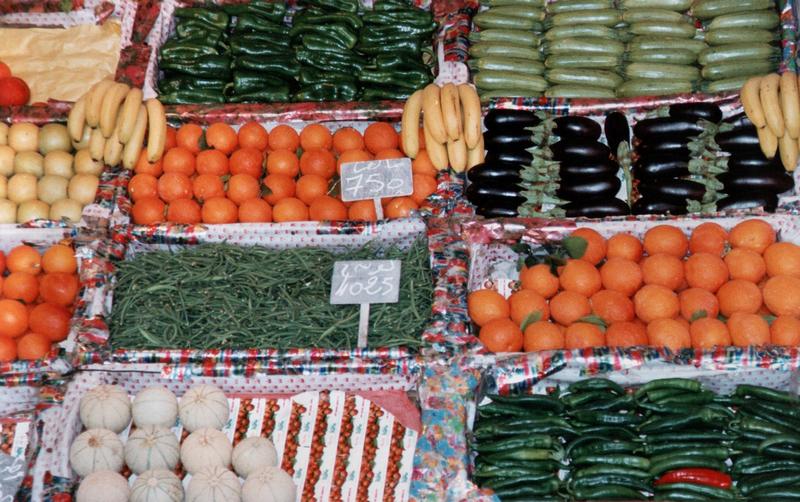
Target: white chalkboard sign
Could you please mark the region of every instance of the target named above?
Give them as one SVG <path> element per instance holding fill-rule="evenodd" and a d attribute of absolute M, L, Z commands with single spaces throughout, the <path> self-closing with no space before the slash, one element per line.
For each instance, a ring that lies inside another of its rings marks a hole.
<path fill-rule="evenodd" d="M 409 195 L 413 193 L 413 183 L 411 163 L 411 158 L 400 158 L 346 163 L 342 164 L 340 176 L 341 182 L 341 197 L 344 202 L 369 199 L 379 199 L 389 197 L 396 197 Z"/>
<path fill-rule="evenodd" d="M 353 260 L 351 261 L 339 261 L 334 263 L 330 301 L 331 304 L 360 304 L 383 303 L 398 303 L 401 266 L 401 260 Z"/>

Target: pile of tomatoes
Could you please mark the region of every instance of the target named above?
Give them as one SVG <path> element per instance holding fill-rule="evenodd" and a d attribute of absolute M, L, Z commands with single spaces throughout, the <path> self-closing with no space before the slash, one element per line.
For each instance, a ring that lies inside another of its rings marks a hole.
<path fill-rule="evenodd" d="M 0 61 L 0 106 L 13 106 L 26 105 L 30 99 L 30 90 L 25 81 L 18 77 L 13 76 L 11 70 L 7 65 Z"/>
<path fill-rule="evenodd" d="M 204 130 L 196 124 L 186 124 L 175 130 L 170 128 L 167 138 L 167 148 L 162 160 L 150 164 L 144 156 L 140 157 L 127 189 L 133 202 L 132 215 L 134 223 L 147 225 L 169 222 L 184 224 L 254 222 L 329 221 L 347 220 L 374 221 L 376 216 L 373 200 L 342 203 L 339 193 L 338 174 L 342 163 L 404 157 L 398 132 L 387 122 L 370 123 L 363 134 L 351 127 L 341 128 L 332 133 L 324 124 L 309 124 L 297 132 L 292 126 L 281 124 L 268 131 L 257 122 L 249 122 L 236 131 L 229 125 L 216 122 Z M 414 192 L 410 196 L 383 199 L 385 218 L 401 218 L 420 208 L 437 188 L 436 170 L 426 157 L 412 163 Z"/>

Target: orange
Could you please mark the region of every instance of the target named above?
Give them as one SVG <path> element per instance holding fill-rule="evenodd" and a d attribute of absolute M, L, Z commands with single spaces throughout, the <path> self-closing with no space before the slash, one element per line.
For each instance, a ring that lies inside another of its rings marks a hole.
<path fill-rule="evenodd" d="M 727 346 L 731 345 L 731 338 L 726 324 L 715 317 L 706 317 L 695 320 L 691 324 L 689 330 L 691 338 L 691 344 L 693 348 L 704 349 L 712 348 L 716 346 Z"/>
<path fill-rule="evenodd" d="M 683 284 L 685 276 L 683 262 L 675 256 L 663 253 L 658 253 L 646 257 L 642 262 L 641 266 L 643 282 L 646 284 L 657 284 L 672 290 L 676 290 Z"/>
<path fill-rule="evenodd" d="M 550 298 L 558 292 L 560 285 L 558 277 L 552 273 L 549 265 L 543 264 L 538 264 L 531 267 L 525 267 L 520 271 L 519 278 L 521 288 L 532 290 L 546 298 Z"/>
<path fill-rule="evenodd" d="M 551 318 L 563 326 L 568 326 L 582 318 L 591 314 L 592 311 L 589 299 L 581 294 L 570 291 L 562 291 L 554 296 L 550 301 L 549 305 Z"/>
<path fill-rule="evenodd" d="M 148 162 L 146 149 L 141 152 L 133 171 L 138 174 L 150 174 L 156 177 L 160 176 L 163 172 L 162 161 L 163 157 L 154 163 Z"/>
<path fill-rule="evenodd" d="M 301 146 L 304 151 L 319 150 L 330 150 L 333 145 L 333 138 L 328 128 L 320 124 L 311 124 L 303 128 L 299 137 Z"/>
<path fill-rule="evenodd" d="M 634 306 L 633 302 L 625 295 L 619 292 L 610 290 L 601 290 L 594 294 L 590 299 L 593 312 L 608 324 L 616 322 L 627 321 L 633 321 L 635 317 Z"/>
<path fill-rule="evenodd" d="M 469 316 L 476 325 L 482 326 L 495 319 L 509 318 L 510 314 L 510 307 L 508 301 L 501 295 L 495 291 L 490 289 L 482 289 L 470 292 L 467 299 Z"/>
<path fill-rule="evenodd" d="M 413 174 L 423 174 L 433 176 L 437 176 L 438 171 L 432 162 L 426 150 L 421 149 L 416 158 L 412 160 L 412 170 Z"/>
<path fill-rule="evenodd" d="M 22 301 L 26 303 L 31 303 L 35 301 L 39 293 L 39 284 L 35 275 L 25 272 L 13 272 L 4 279 L 2 286 L 3 297 Z"/>
<path fill-rule="evenodd" d="M 169 126 L 166 128 L 165 151 L 179 145 L 177 145 L 177 129 Z"/>
<path fill-rule="evenodd" d="M 46 336 L 52 342 L 59 342 L 67 338 L 70 328 L 70 324 L 71 314 L 65 307 L 49 303 L 42 303 L 33 307 L 29 314 L 29 326 L 31 331 Z"/>
<path fill-rule="evenodd" d="M 261 196 L 260 191 L 261 187 L 257 179 L 247 174 L 236 174 L 229 179 L 226 194 L 228 198 L 238 205 L 246 200 Z"/>
<path fill-rule="evenodd" d="M 22 303 L 16 300 L 8 299 L 2 299 L 0 302 L 0 337 L 7 337 L 14 338 L 22 335 L 28 330 L 28 310 Z"/>
<path fill-rule="evenodd" d="M 272 222 L 272 208 L 267 202 L 260 198 L 254 198 L 245 201 L 240 204 L 238 210 L 238 221 L 243 223 L 258 222 Z"/>
<path fill-rule="evenodd" d="M 672 318 L 676 317 L 680 311 L 680 303 L 677 294 L 671 290 L 661 285 L 644 285 L 634 296 L 634 306 L 637 317 L 646 323 L 659 319 Z"/>
<path fill-rule="evenodd" d="M 615 258 L 623 258 L 638 263 L 641 259 L 643 252 L 642 244 L 640 240 L 633 235 L 620 233 L 613 236 L 607 241 L 607 246 L 606 255 L 608 259 Z"/>
<path fill-rule="evenodd" d="M 645 251 L 650 255 L 661 253 L 669 254 L 678 258 L 683 258 L 688 250 L 688 240 L 683 232 L 679 228 L 668 225 L 657 225 L 646 232 L 644 238 L 643 246 Z"/>
<path fill-rule="evenodd" d="M 148 197 L 140 200 L 134 203 L 131 210 L 134 224 L 141 225 L 153 225 L 165 221 L 165 216 L 166 206 L 162 200 L 156 197 Z"/>
<path fill-rule="evenodd" d="M 200 174 L 193 180 L 193 196 L 201 202 L 214 197 L 224 197 L 225 193 L 225 189 L 222 180 L 219 176 L 211 174 Z"/>
<path fill-rule="evenodd" d="M 399 135 L 392 126 L 385 122 L 376 122 L 369 125 L 366 129 L 364 135 L 364 140 L 367 150 L 374 154 L 380 151 L 388 149 L 397 149 L 399 145 Z"/>
<path fill-rule="evenodd" d="M 404 154 L 400 150 L 396 149 L 386 149 L 380 151 L 375 154 L 375 160 L 390 159 L 396 159 L 403 158 Z"/>
<path fill-rule="evenodd" d="M 701 253 L 709 253 L 720 257 L 724 251 L 728 235 L 724 228 L 717 224 L 712 222 L 706 222 L 694 228 L 689 239 L 689 250 L 692 254 Z"/>
<path fill-rule="evenodd" d="M 348 209 L 348 219 L 358 221 L 377 221 L 377 216 L 373 200 L 362 200 L 353 202 Z"/>
<path fill-rule="evenodd" d="M 766 273 L 766 264 L 762 255 L 752 250 L 743 248 L 736 248 L 727 253 L 724 260 L 729 270 L 730 278 L 744 280 L 756 283 L 760 282 Z"/>
<path fill-rule="evenodd" d="M 236 132 L 230 125 L 222 123 L 214 123 L 208 127 L 205 133 L 206 142 L 209 146 L 221 151 L 227 155 L 230 155 L 238 146 L 238 137 Z"/>
<path fill-rule="evenodd" d="M 195 154 L 199 153 L 201 149 L 201 144 L 203 141 L 203 130 L 198 124 L 185 124 L 179 128 L 176 134 L 176 145 L 187 149 L 191 152 Z"/>
<path fill-rule="evenodd" d="M 559 278 L 562 289 L 579 293 L 587 297 L 589 297 L 601 289 L 602 283 L 600 273 L 595 266 L 583 260 L 577 259 L 569 259 L 563 269 L 561 270 Z"/>
<path fill-rule="evenodd" d="M 351 150 L 362 150 L 364 147 L 364 142 L 361 134 L 355 129 L 351 127 L 345 127 L 336 131 L 333 136 L 333 149 L 339 154 Z"/>
<path fill-rule="evenodd" d="M 703 317 L 707 317 L 716 318 L 719 313 L 719 304 L 716 296 L 708 290 L 697 288 L 689 288 L 679 293 L 680 308 L 681 316 L 690 322 L 695 319 Z"/>
<path fill-rule="evenodd" d="M 128 186 L 128 191 L 131 198 L 134 202 L 147 197 L 158 197 L 158 179 L 154 176 L 150 174 L 136 174 L 130 179 Z"/>
<path fill-rule="evenodd" d="M 6 255 L 1 250 L 0 253 L 0 277 L 6 269 Z"/>
<path fill-rule="evenodd" d="M 523 289 L 513 293 L 508 299 L 511 319 L 519 325 L 536 321 L 549 320 L 549 307 L 546 299 L 534 291 Z"/>
<path fill-rule="evenodd" d="M 749 281 L 737 280 L 731 280 L 723 285 L 717 292 L 717 297 L 719 304 L 720 312 L 727 317 L 736 312 L 745 313 L 757 313 L 762 304 L 762 296 L 761 292 L 757 286 Z"/>
<path fill-rule="evenodd" d="M 323 195 L 316 198 L 309 206 L 309 215 L 311 220 L 320 221 L 339 221 L 347 219 L 348 210 L 342 202 L 338 199 L 328 195 Z"/>
<path fill-rule="evenodd" d="M 434 176 L 418 174 L 413 174 L 413 191 L 411 198 L 418 204 L 423 204 L 429 196 L 436 192 L 438 185 L 437 179 Z"/>
<path fill-rule="evenodd" d="M 302 155 L 299 163 L 301 174 L 316 174 L 327 179 L 331 179 L 336 172 L 336 161 L 331 152 L 327 150 L 306 150 Z"/>
<path fill-rule="evenodd" d="M 795 244 L 786 242 L 778 242 L 770 245 L 764 252 L 763 256 L 766 266 L 766 272 L 771 277 L 779 275 L 787 275 L 800 278 L 800 247 Z"/>
<path fill-rule="evenodd" d="M 341 165 L 345 163 L 355 162 L 359 162 L 372 160 L 371 155 L 367 152 L 363 150 L 349 150 L 342 153 L 339 157 L 336 165 L 337 173 L 341 173 Z"/>
<path fill-rule="evenodd" d="M 605 257 L 607 248 L 606 240 L 597 232 L 590 228 L 583 227 L 577 229 L 570 234 L 570 237 L 575 237 L 582 238 L 587 244 L 586 248 L 582 256 L 576 257 L 597 266 Z"/>
<path fill-rule="evenodd" d="M 674 351 L 691 347 L 691 338 L 688 327 L 674 319 L 664 318 L 648 322 L 647 329 L 648 343 L 653 346 L 660 347 L 665 347 Z"/>
<path fill-rule="evenodd" d="M 6 266 L 10 272 L 27 272 L 33 274 L 38 274 L 41 269 L 41 257 L 36 249 L 31 246 L 25 245 L 20 245 L 13 248 L 8 254 L 6 258 Z"/>
<path fill-rule="evenodd" d="M 795 277 L 783 275 L 779 275 L 769 279 L 764 286 L 763 291 L 764 302 L 771 312 L 777 316 L 788 315 L 800 317 L 800 279 Z"/>
<path fill-rule="evenodd" d="M 640 287 L 642 283 L 642 271 L 638 263 L 628 259 L 619 257 L 611 257 L 601 266 L 600 271 L 602 285 L 607 289 L 617 291 L 628 296 L 632 296 Z"/>
<path fill-rule="evenodd" d="M 480 328 L 479 339 L 489 351 L 497 353 L 502 352 L 518 352 L 523 348 L 524 338 L 519 326 L 507 317 L 490 321 Z"/>
<path fill-rule="evenodd" d="M 196 170 L 198 174 L 211 174 L 219 176 L 222 176 L 229 173 L 229 160 L 225 154 L 220 151 L 211 149 L 213 150 L 205 150 L 196 155 Z"/>
<path fill-rule="evenodd" d="M 414 200 L 409 197 L 398 197 L 391 200 L 384 209 L 385 217 L 390 219 L 399 218 L 404 218 L 409 217 L 412 211 L 419 209 L 418 204 Z"/>
<path fill-rule="evenodd" d="M 36 360 L 45 357 L 50 351 L 52 347 L 52 344 L 49 338 L 43 335 L 31 332 L 26 334 L 17 341 L 17 355 L 20 360 Z"/>
<path fill-rule="evenodd" d="M 292 197 L 280 199 L 273 207 L 273 221 L 278 222 L 303 221 L 309 220 L 309 209 L 303 202 L 296 198 Z"/>
<path fill-rule="evenodd" d="M 17 359 L 17 344 L 15 340 L 11 338 L 0 337 L 0 362 L 9 362 L 13 361 Z"/>
<path fill-rule="evenodd" d="M 688 257 L 684 264 L 686 280 L 689 286 L 708 290 L 713 293 L 717 291 L 728 279 L 729 274 L 727 266 L 720 256 L 715 254 L 700 252 Z"/>
<path fill-rule="evenodd" d="M 761 316 L 753 313 L 735 313 L 727 320 L 727 326 L 733 345 L 738 346 L 760 346 L 770 344 L 770 326 Z"/>
<path fill-rule="evenodd" d="M 729 236 L 730 243 L 733 248 L 742 248 L 749 249 L 761 254 L 776 240 L 776 233 L 770 224 L 760 219 L 749 219 L 738 224 L 730 231 Z"/>
<path fill-rule="evenodd" d="M 269 148 L 272 150 L 285 149 L 293 151 L 297 150 L 300 144 L 299 137 L 295 129 L 285 124 L 281 124 L 272 129 L 269 133 Z"/>
<path fill-rule="evenodd" d="M 265 128 L 259 123 L 254 121 L 250 121 L 240 127 L 237 135 L 239 146 L 243 148 L 254 148 L 262 152 L 268 148 L 269 144 L 269 135 Z"/>
<path fill-rule="evenodd" d="M 187 175 L 180 173 L 173 172 L 163 174 L 158 181 L 158 193 L 161 199 L 168 202 L 181 198 L 191 198 L 193 191 L 193 187 L 191 179 Z"/>
<path fill-rule="evenodd" d="M 202 219 L 201 207 L 194 199 L 176 199 L 169 203 L 167 210 L 167 221 L 182 224 L 199 224 Z"/>
<path fill-rule="evenodd" d="M 64 306 L 69 306 L 74 302 L 79 290 L 79 282 L 77 276 L 73 274 L 52 273 L 50 274 L 44 274 L 39 285 L 41 297 L 44 301 Z"/>
<path fill-rule="evenodd" d="M 647 345 L 648 339 L 646 329 L 643 323 L 636 321 L 630 322 L 614 322 L 608 327 L 605 334 L 606 338 L 606 342 L 609 347 L 629 347 Z"/>
<path fill-rule="evenodd" d="M 264 178 L 263 183 L 267 190 L 267 191 L 263 198 L 267 202 L 274 207 L 280 200 L 290 197 L 294 197 L 296 190 L 295 180 L 288 176 L 279 174 L 270 174 Z"/>
<path fill-rule="evenodd" d="M 77 269 L 77 262 L 73 248 L 67 245 L 59 244 L 55 244 L 46 250 L 41 259 L 42 270 L 47 273 L 61 272 L 62 273 L 75 273 Z"/>
<path fill-rule="evenodd" d="M 800 319 L 793 316 L 779 316 L 770 324 L 770 335 L 771 343 L 775 345 L 788 346 L 795 347 L 800 345 Z"/>
<path fill-rule="evenodd" d="M 163 169 L 164 173 L 180 173 L 190 177 L 195 173 L 196 165 L 195 155 L 187 149 L 182 147 L 175 147 L 164 154 L 162 161 Z"/>
<path fill-rule="evenodd" d="M 605 336 L 598 326 L 590 323 L 577 322 L 572 324 L 566 328 L 565 335 L 565 347 L 568 349 L 575 349 L 601 347 L 606 345 Z"/>
<path fill-rule="evenodd" d="M 328 193 L 329 185 L 329 181 L 323 177 L 315 174 L 303 175 L 297 180 L 296 187 L 296 196 L 306 204 L 310 204 L 317 198 Z M 371 203 L 373 201 L 366 201 Z"/>
<path fill-rule="evenodd" d="M 229 160 L 231 174 L 247 174 L 259 180 L 263 173 L 264 156 L 260 150 L 253 148 L 240 148 L 233 153 Z"/>
<path fill-rule="evenodd" d="M 559 326 L 548 321 L 538 321 L 528 325 L 524 331 L 523 351 L 528 352 L 563 349 L 565 344 L 563 329 Z"/>
<path fill-rule="evenodd" d="M 299 160 L 295 152 L 291 150 L 281 149 L 271 151 L 267 156 L 266 169 L 269 174 L 279 174 L 294 177 L 300 172 L 299 164 Z"/>
<path fill-rule="evenodd" d="M 226 197 L 213 197 L 206 200 L 203 204 L 201 211 L 201 218 L 204 223 L 215 224 L 235 223 L 238 218 L 238 209 L 235 203 Z"/>

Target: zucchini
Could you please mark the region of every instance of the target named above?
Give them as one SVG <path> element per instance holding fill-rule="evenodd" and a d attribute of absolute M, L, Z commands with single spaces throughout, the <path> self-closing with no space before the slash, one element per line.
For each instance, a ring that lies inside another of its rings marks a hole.
<path fill-rule="evenodd" d="M 548 14 L 556 14 L 581 10 L 592 10 L 611 9 L 614 3 L 610 0 L 558 0 L 556 3 L 550 3 L 547 7 Z"/>
<path fill-rule="evenodd" d="M 572 84 L 593 86 L 610 89 L 616 89 L 623 81 L 622 77 L 615 73 L 610 71 L 578 69 L 552 69 L 545 72 L 545 78 L 550 82 L 554 84 Z"/>
<path fill-rule="evenodd" d="M 774 4 L 773 0 L 699 0 L 694 5 L 692 9 L 692 14 L 699 19 L 704 20 L 714 18 L 718 16 L 740 12 L 770 9 L 774 9 Z"/>
<path fill-rule="evenodd" d="M 606 26 L 610 27 L 615 26 L 622 21 L 620 12 L 615 9 L 599 9 L 597 10 L 588 10 L 562 13 L 554 15 L 548 18 L 546 23 L 548 28 L 558 26 L 569 26 L 581 24 L 592 24 Z"/>
<path fill-rule="evenodd" d="M 621 0 L 620 4 L 619 4 L 622 9 L 645 8 L 650 8 L 663 9 L 682 12 L 688 10 L 691 6 L 693 0 Z"/>
<path fill-rule="evenodd" d="M 481 42 L 470 47 L 470 56 L 477 58 L 481 58 L 489 56 L 498 56 L 537 61 L 541 61 L 542 55 L 538 49 L 519 45 L 495 43 Z"/>
<path fill-rule="evenodd" d="M 656 63 L 631 63 L 625 69 L 625 74 L 628 79 L 673 79 L 685 81 L 690 81 L 699 79 L 700 75 L 698 68 L 692 66 Z"/>
<path fill-rule="evenodd" d="M 514 89 L 521 91 L 536 93 L 540 93 L 547 89 L 548 85 L 547 81 L 542 77 L 535 75 L 527 75 L 503 71 L 486 70 L 478 73 L 474 78 L 475 85 L 479 88 L 489 90 Z"/>
<path fill-rule="evenodd" d="M 559 68 L 582 68 L 605 69 L 616 69 L 620 64 L 620 56 L 612 54 L 576 54 L 565 53 L 552 56 L 548 56 L 545 61 L 545 67 L 550 69 Z"/>
<path fill-rule="evenodd" d="M 701 73 L 704 78 L 710 80 L 719 80 L 752 75 L 760 75 L 770 73 L 777 68 L 777 62 L 766 60 L 751 59 L 747 60 L 728 61 L 715 63 L 704 66 Z"/>
<path fill-rule="evenodd" d="M 506 15 L 495 14 L 490 11 L 485 11 L 477 14 L 473 19 L 473 23 L 482 29 L 511 29 L 535 31 L 542 31 L 542 22 L 532 19 Z"/>
<path fill-rule="evenodd" d="M 703 88 L 704 92 L 712 94 L 734 91 L 738 91 L 742 88 L 746 81 L 750 79 L 751 75 L 746 75 L 744 76 L 735 77 L 724 79 L 722 79 L 710 82 L 704 83 Z"/>
<path fill-rule="evenodd" d="M 535 47 L 539 45 L 539 37 L 530 31 L 509 29 L 489 29 L 476 32 L 472 32 L 469 36 L 469 40 L 473 43 L 480 42 L 496 42 L 524 46 L 528 46 Z"/>
<path fill-rule="evenodd" d="M 723 15 L 714 18 L 708 26 L 708 30 L 712 30 L 724 28 L 736 28 L 759 29 L 771 30 L 777 27 L 780 23 L 780 19 L 777 13 L 773 11 L 768 11 L 754 11 Z"/>
<path fill-rule="evenodd" d="M 610 216 L 618 216 L 630 214 L 630 209 L 625 201 L 613 197 L 601 197 L 585 199 L 571 202 L 563 206 L 567 217 L 579 217 L 602 218 Z"/>
<path fill-rule="evenodd" d="M 499 6 L 493 8 L 489 11 L 493 14 L 530 19 L 538 21 L 543 21 L 545 17 L 544 11 L 545 10 L 516 5 L 518 6 Z"/>
<path fill-rule="evenodd" d="M 508 57 L 496 56 L 487 56 L 468 60 L 468 64 L 471 69 L 478 72 L 486 70 L 503 71 L 508 71 L 520 74 L 535 75 L 542 75 L 545 71 L 544 64 L 538 61 Z"/>
<path fill-rule="evenodd" d="M 539 8 L 544 8 L 547 0 L 481 0 L 480 3 L 482 6 L 493 7 L 497 7 L 509 5 L 520 6 L 532 7 Z"/>
<path fill-rule="evenodd" d="M 767 43 L 774 42 L 777 37 L 775 32 L 766 29 L 744 28 L 723 28 L 719 29 L 713 29 L 706 32 L 705 37 L 706 42 L 712 45 L 718 45 L 738 43 Z"/>
<path fill-rule="evenodd" d="M 728 44 L 721 46 L 716 46 L 705 49 L 698 55 L 698 62 L 702 65 L 707 65 L 713 63 L 725 62 L 735 60 L 760 59 L 768 60 L 777 58 L 778 52 L 777 48 L 765 43 L 742 43 L 738 44 Z"/>
<path fill-rule="evenodd" d="M 544 48 L 548 55 L 559 54 L 568 54 L 585 55 L 600 54 L 616 56 L 622 56 L 625 51 L 625 44 L 616 40 L 600 39 L 588 37 L 573 37 L 544 42 Z"/>
<path fill-rule="evenodd" d="M 499 98 L 516 97 L 537 97 L 541 95 L 541 92 L 534 92 L 518 89 L 508 89 L 492 90 L 478 89 L 478 91 L 481 102 L 487 103 L 493 99 Z"/>
<path fill-rule="evenodd" d="M 635 8 L 623 12 L 622 18 L 625 23 L 630 24 L 644 22 L 663 22 L 672 23 L 686 21 L 686 19 L 681 13 L 670 10 L 649 8 Z"/>
<path fill-rule="evenodd" d="M 691 93 L 693 89 L 693 82 L 687 81 L 668 79 L 659 80 L 649 79 L 633 79 L 627 81 L 617 89 L 617 96 L 622 97 L 647 96 L 660 96 L 667 95 Z"/>
<path fill-rule="evenodd" d="M 544 40 L 554 40 L 566 38 L 585 37 L 601 38 L 618 40 L 622 38 L 620 32 L 613 28 L 601 25 L 589 24 L 578 24 L 580 25 L 559 26 L 549 29 L 544 35 Z"/>
<path fill-rule="evenodd" d="M 637 36 L 629 43 L 628 50 L 663 50 L 682 49 L 689 50 L 698 54 L 708 46 L 701 40 L 676 38 L 670 37 Z"/>
<path fill-rule="evenodd" d="M 629 28 L 630 33 L 640 36 L 654 36 L 663 37 L 686 38 L 690 38 L 694 37 L 696 30 L 695 26 L 684 21 L 670 23 L 666 22 L 637 22 L 630 25 Z"/>
<path fill-rule="evenodd" d="M 615 98 L 615 92 L 606 88 L 582 85 L 555 85 L 547 89 L 544 94 L 549 98 L 568 98 L 572 99 L 587 98 Z"/>
<path fill-rule="evenodd" d="M 538 125 L 541 121 L 535 112 L 524 110 L 491 109 L 484 118 L 484 124 L 486 128 L 490 130 L 501 129 L 522 129 Z"/>
<path fill-rule="evenodd" d="M 639 63 L 659 63 L 683 65 L 691 65 L 697 61 L 697 54 L 689 50 L 683 49 L 661 50 L 636 50 L 629 51 L 625 57 L 629 61 Z"/>

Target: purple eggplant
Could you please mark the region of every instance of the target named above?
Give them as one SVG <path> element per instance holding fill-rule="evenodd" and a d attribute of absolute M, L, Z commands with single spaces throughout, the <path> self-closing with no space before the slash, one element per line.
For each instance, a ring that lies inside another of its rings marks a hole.
<path fill-rule="evenodd" d="M 763 169 L 758 167 L 754 168 L 740 168 L 718 175 L 717 179 L 724 185 L 726 193 L 733 194 L 740 192 L 751 190 L 763 191 L 770 193 L 779 194 L 791 190 L 794 186 L 794 181 L 791 175 L 782 170 Z"/>
<path fill-rule="evenodd" d="M 638 158 L 633 167 L 633 172 L 635 177 L 642 180 L 656 180 L 689 176 L 689 170 L 687 160 L 681 157 L 669 155 L 647 155 Z"/>
<path fill-rule="evenodd" d="M 563 139 L 567 138 L 572 139 L 583 139 L 592 141 L 596 141 L 601 135 L 601 127 L 597 122 L 589 118 L 581 116 L 562 116 L 554 119 L 556 126 L 553 132 Z"/>
<path fill-rule="evenodd" d="M 685 140 L 692 137 L 697 136 L 703 132 L 703 127 L 698 124 L 696 120 L 692 120 L 684 118 L 662 117 L 639 120 L 635 125 L 633 129 L 635 136 L 644 142 L 653 142 L 670 139 L 677 140 Z"/>
<path fill-rule="evenodd" d="M 761 152 L 759 141 L 755 127 L 753 127 L 723 132 L 716 135 L 715 140 L 722 150 L 734 154 L 746 154 L 750 155 Z"/>
<path fill-rule="evenodd" d="M 686 202 L 680 202 L 668 201 L 661 199 L 642 197 L 635 202 L 631 209 L 633 214 L 639 215 L 652 214 L 666 214 L 679 215 L 688 213 Z"/>
<path fill-rule="evenodd" d="M 616 175 L 619 169 L 619 165 L 608 158 L 595 163 L 583 164 L 579 164 L 561 163 L 559 167 L 559 173 L 562 178 L 573 178 L 585 176 L 595 176 L 604 175 L 609 176 Z"/>
<path fill-rule="evenodd" d="M 638 145 L 638 149 L 642 155 L 668 155 L 682 158 L 688 162 L 690 155 L 690 151 L 688 147 L 688 142 L 681 140 L 665 140 L 651 143 L 641 143 Z"/>
<path fill-rule="evenodd" d="M 619 144 L 623 142 L 630 143 L 630 129 L 628 121 L 626 117 L 623 113 L 616 111 L 610 113 L 605 117 L 604 130 L 607 142 L 611 150 L 616 154 Z"/>
<path fill-rule="evenodd" d="M 621 181 L 615 176 L 600 176 L 592 177 L 586 176 L 578 179 L 565 179 L 561 180 L 560 186 L 556 193 L 558 197 L 570 201 L 576 201 L 585 199 L 589 197 L 612 197 L 617 194 L 621 186 Z"/>
<path fill-rule="evenodd" d="M 669 106 L 669 116 L 675 118 L 680 118 L 694 120 L 704 119 L 714 123 L 719 122 L 722 118 L 722 111 L 715 103 L 678 103 Z"/>
<path fill-rule="evenodd" d="M 753 124 L 743 111 L 739 113 L 734 115 L 723 120 L 723 123 L 733 125 L 733 130 L 737 130 L 745 128 L 754 127 Z"/>
<path fill-rule="evenodd" d="M 701 200 L 705 192 L 705 185 L 694 181 L 682 179 L 671 179 L 667 180 L 644 180 L 639 183 L 638 188 L 641 195 L 650 199 L 658 199 L 680 203 L 688 200 Z"/>
<path fill-rule="evenodd" d="M 716 205 L 719 211 L 729 211 L 745 209 L 752 209 L 761 207 L 768 211 L 772 212 L 777 208 L 778 198 L 777 194 L 761 191 L 749 191 L 731 195 L 718 201 Z"/>
<path fill-rule="evenodd" d="M 472 182 L 478 182 L 498 180 L 502 180 L 509 183 L 515 184 L 521 181 L 520 175 L 521 165 L 517 164 L 496 162 L 492 163 L 485 162 L 475 166 L 468 171 L 467 178 Z"/>
<path fill-rule="evenodd" d="M 534 146 L 530 131 L 522 129 L 513 131 L 500 130 L 488 131 L 484 133 L 485 148 L 489 151 L 501 149 L 511 149 L 519 151 L 523 151 Z"/>
<path fill-rule="evenodd" d="M 566 212 L 566 217 L 582 217 L 601 218 L 609 216 L 617 216 L 630 214 L 630 209 L 625 201 L 619 199 L 612 196 L 610 197 L 600 197 L 571 202 L 563 206 Z"/>
<path fill-rule="evenodd" d="M 498 150 L 488 151 L 485 158 L 485 163 L 489 163 L 491 164 L 499 162 L 506 163 L 510 163 L 522 165 L 526 165 L 531 163 L 533 159 L 533 155 L 529 152 L 524 150 L 500 149 Z"/>
<path fill-rule="evenodd" d="M 467 200 L 477 206 L 492 206 L 511 207 L 515 208 L 522 204 L 525 200 L 524 196 L 519 195 L 521 188 L 512 183 L 496 182 L 484 182 L 480 183 L 471 183 L 467 188 L 465 192 Z"/>
<path fill-rule="evenodd" d="M 581 140 L 566 139 L 558 142 L 550 146 L 554 159 L 561 162 L 575 165 L 580 164 L 594 163 L 611 158 L 611 151 L 608 146 L 596 141 L 589 142 Z"/>
<path fill-rule="evenodd" d="M 537 125 L 542 121 L 531 111 L 517 110 L 491 109 L 484 118 L 484 125 L 489 130 L 510 130 L 523 129 L 527 127 L 532 127 Z"/>
<path fill-rule="evenodd" d="M 514 217 L 518 216 L 517 208 L 486 206 L 480 206 L 476 208 L 476 214 L 484 217 L 491 218 Z"/>
<path fill-rule="evenodd" d="M 779 169 L 784 172 L 784 169 L 778 156 L 771 159 L 766 158 L 761 152 L 756 153 L 750 153 L 739 155 L 733 155 L 728 158 L 728 169 L 733 170 L 742 168 Z"/>

